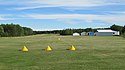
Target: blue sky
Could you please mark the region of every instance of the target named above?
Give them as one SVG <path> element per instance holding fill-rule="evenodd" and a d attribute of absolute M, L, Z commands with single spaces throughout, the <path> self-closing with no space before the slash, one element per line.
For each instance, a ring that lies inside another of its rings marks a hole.
<path fill-rule="evenodd" d="M 24 26 L 32 28 L 34 30 L 48 30 L 57 29 L 76 28 L 86 28 L 90 27 L 94 28 L 103 27 L 109 27 L 114 24 L 121 25 L 125 25 L 125 0 L 0 0 L 0 23 L 12 23 L 19 24 L 22 26 Z"/>

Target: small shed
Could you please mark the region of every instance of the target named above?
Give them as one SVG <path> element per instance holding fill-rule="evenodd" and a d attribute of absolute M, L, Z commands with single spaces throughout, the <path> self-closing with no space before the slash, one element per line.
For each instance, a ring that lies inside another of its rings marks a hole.
<path fill-rule="evenodd" d="M 73 36 L 80 36 L 80 34 L 78 33 L 73 33 Z"/>
<path fill-rule="evenodd" d="M 86 34 L 86 32 L 82 32 L 81 35 L 81 36 L 85 36 Z"/>
<path fill-rule="evenodd" d="M 88 36 L 94 36 L 94 32 L 88 32 Z"/>

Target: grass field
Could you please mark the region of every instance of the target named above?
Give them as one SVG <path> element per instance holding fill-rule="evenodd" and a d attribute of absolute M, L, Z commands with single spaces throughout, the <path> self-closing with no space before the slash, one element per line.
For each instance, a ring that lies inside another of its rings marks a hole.
<path fill-rule="evenodd" d="M 125 70 L 125 39 L 121 37 L 115 36 L 90 36 L 76 37 L 68 36 L 50 35 L 33 35 L 35 36 L 19 37 L 1 37 L 0 40 L 0 70 Z M 26 46 L 28 47 L 29 51 L 30 52 L 23 52 L 19 51 L 25 44 L 26 41 Z M 76 51 L 72 51 L 66 50 L 70 45 L 74 45 L 75 46 L 77 50 Z M 45 49 L 48 45 L 52 46 L 53 50 L 54 51 L 48 52 L 44 51 L 43 49 Z M 59 37 L 62 40 L 58 40 Z"/>

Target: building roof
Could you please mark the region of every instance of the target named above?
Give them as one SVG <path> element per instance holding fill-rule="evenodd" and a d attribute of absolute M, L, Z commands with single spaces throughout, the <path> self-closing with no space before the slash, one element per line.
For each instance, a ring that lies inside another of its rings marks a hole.
<path fill-rule="evenodd" d="M 117 31 L 109 30 L 96 30 L 99 32 L 115 32 Z"/>

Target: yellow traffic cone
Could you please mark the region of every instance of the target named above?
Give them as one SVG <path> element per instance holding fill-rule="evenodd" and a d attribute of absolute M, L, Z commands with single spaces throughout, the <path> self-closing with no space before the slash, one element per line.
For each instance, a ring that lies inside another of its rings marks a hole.
<path fill-rule="evenodd" d="M 69 50 L 75 51 L 77 49 L 72 45 L 70 49 Z"/>
<path fill-rule="evenodd" d="M 22 49 L 23 52 L 28 52 L 28 49 L 25 45 Z"/>
<path fill-rule="evenodd" d="M 46 51 L 52 51 L 52 49 L 49 45 L 46 49 Z"/>

